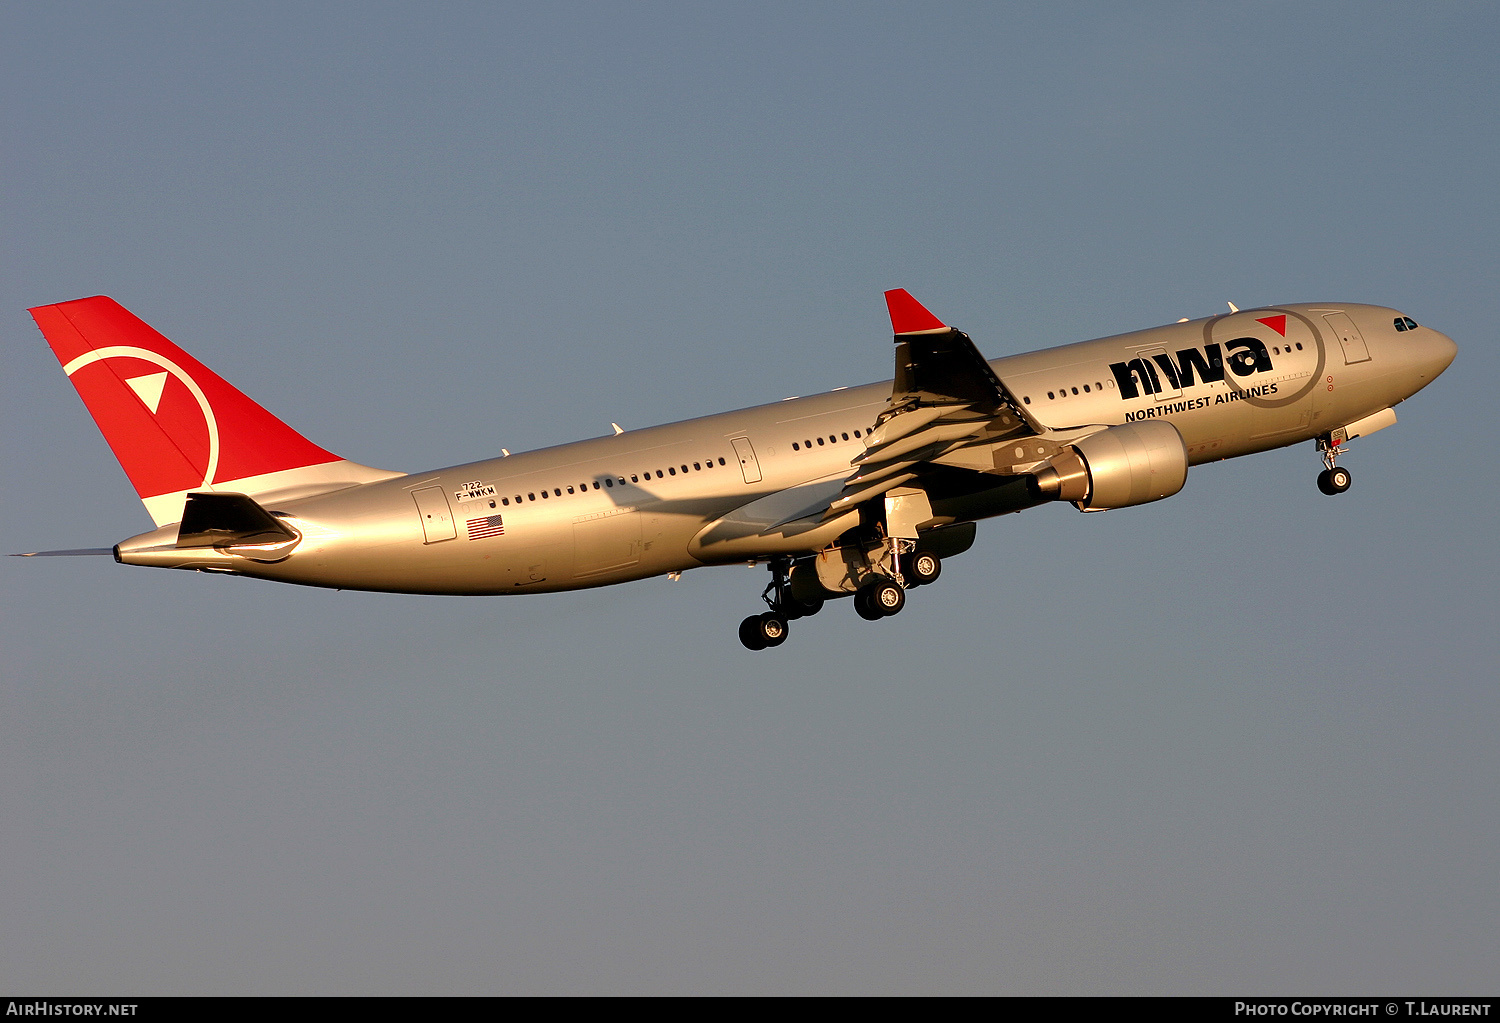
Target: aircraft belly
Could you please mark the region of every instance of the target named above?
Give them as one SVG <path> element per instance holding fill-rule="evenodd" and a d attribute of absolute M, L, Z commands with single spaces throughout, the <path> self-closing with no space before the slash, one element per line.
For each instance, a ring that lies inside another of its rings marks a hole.
<path fill-rule="evenodd" d="M 848 515 L 826 522 L 820 516 L 831 500 L 839 494 L 850 471 L 847 466 L 829 476 L 788 487 L 757 498 L 707 523 L 696 523 L 687 546 L 688 552 L 699 560 L 718 563 L 733 562 L 766 555 L 817 550 L 830 542 L 851 525 Z"/>

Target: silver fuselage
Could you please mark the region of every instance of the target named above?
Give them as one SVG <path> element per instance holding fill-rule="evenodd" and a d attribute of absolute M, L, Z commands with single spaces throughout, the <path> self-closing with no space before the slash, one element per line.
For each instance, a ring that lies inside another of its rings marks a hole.
<path fill-rule="evenodd" d="M 887 381 L 414 474 L 267 506 L 301 536 L 290 555 L 253 557 L 215 549 L 170 550 L 176 527 L 164 527 L 120 544 L 116 556 L 128 563 L 224 571 L 316 586 L 436 594 L 496 594 L 564 590 L 612 584 L 691 568 L 813 552 L 834 540 L 836 526 L 771 536 L 766 529 L 799 503 L 838 489 L 864 448 L 862 439 L 892 395 Z M 1449 337 L 1425 327 L 1396 331 L 1397 310 L 1367 305 L 1311 304 L 1248 310 L 997 359 L 989 364 L 1039 429 L 1055 433 L 1164 417 L 1180 431 L 1193 465 L 1310 440 L 1395 405 L 1427 385 L 1451 362 L 1456 349 Z M 1004 475 L 970 474 L 949 490 L 935 489 L 932 506 L 938 524 L 1000 515 L 1039 503 Z M 1266 352 L 1243 355 L 1245 371 L 1206 381 L 1183 366 L 1182 352 L 1233 354 L 1227 346 L 1237 338 L 1260 339 Z M 1340 336 L 1338 313 L 1353 321 L 1355 336 Z M 1285 315 L 1285 336 L 1261 321 Z"/>

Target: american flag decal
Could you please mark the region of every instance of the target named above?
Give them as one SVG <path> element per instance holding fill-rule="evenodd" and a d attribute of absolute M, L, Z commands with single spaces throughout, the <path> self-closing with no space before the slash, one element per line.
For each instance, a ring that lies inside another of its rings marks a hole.
<path fill-rule="evenodd" d="M 504 529 L 501 515 L 497 514 L 485 517 L 467 520 L 466 526 L 470 541 L 504 534 Z"/>

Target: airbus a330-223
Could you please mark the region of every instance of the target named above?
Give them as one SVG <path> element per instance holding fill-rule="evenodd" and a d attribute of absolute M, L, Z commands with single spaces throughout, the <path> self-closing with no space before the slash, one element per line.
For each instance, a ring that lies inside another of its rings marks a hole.
<path fill-rule="evenodd" d="M 1396 423 L 1395 406 L 1433 381 L 1457 354 L 1453 340 L 1394 309 L 1362 304 L 1301 304 L 1249 309 L 987 361 L 970 340 L 899 289 L 885 293 L 895 339 L 895 379 L 663 425 L 411 474 L 346 461 L 303 437 L 110 298 L 94 297 L 33 308 L 31 313 L 155 522 L 155 528 L 105 549 L 41 554 L 110 553 L 118 563 L 233 574 L 321 587 L 428 594 L 524 594 L 610 585 L 712 565 L 760 563 L 770 568 L 765 612 L 744 618 L 738 636 L 750 650 L 780 646 L 793 622 L 844 596 L 871 622 L 901 612 L 909 589 L 937 581 L 944 561 L 971 548 L 977 521 L 1060 500 L 1092 513 L 1158 501 L 1182 490 L 1190 466 L 1313 441 L 1324 465 L 1317 484 L 1329 496 L 1348 491 L 1351 474 L 1336 461 L 1349 441 Z"/>

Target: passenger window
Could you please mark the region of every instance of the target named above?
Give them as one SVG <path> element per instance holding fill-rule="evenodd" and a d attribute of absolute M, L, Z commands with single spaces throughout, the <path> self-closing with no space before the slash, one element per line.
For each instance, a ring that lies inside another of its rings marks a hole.
<path fill-rule="evenodd" d="M 662 470 L 658 469 L 655 474 L 658 479 L 665 477 Z"/>
<path fill-rule="evenodd" d="M 848 441 L 850 438 L 849 434 L 846 431 L 841 434 L 843 441 Z"/>
<path fill-rule="evenodd" d="M 526 496 L 528 496 L 529 500 L 534 501 L 537 499 L 534 493 L 530 493 Z"/>
<path fill-rule="evenodd" d="M 800 444 L 797 442 L 793 442 L 792 445 L 794 451 L 800 450 Z"/>
<path fill-rule="evenodd" d="M 857 428 L 854 432 L 854 438 L 861 438 L 861 431 Z"/>
<path fill-rule="evenodd" d="M 605 480 L 606 487 L 612 488 L 614 485 L 614 480 L 611 478 Z"/>
<path fill-rule="evenodd" d="M 506 506 L 510 505 L 510 499 L 507 497 L 502 498 L 502 504 Z"/>
<path fill-rule="evenodd" d="M 1047 392 L 1047 396 L 1049 400 L 1054 400 L 1055 396 L 1054 392 Z"/>
<path fill-rule="evenodd" d="M 829 435 L 829 443 L 837 443 L 837 439 L 836 435 Z"/>
<path fill-rule="evenodd" d="M 636 474 L 632 474 L 630 478 L 631 482 L 635 483 L 639 482 L 638 478 Z"/>
<path fill-rule="evenodd" d="M 721 456 L 718 460 L 718 465 L 722 466 L 726 465 L 725 459 Z"/>
<path fill-rule="evenodd" d="M 554 496 L 562 496 L 561 488 L 554 488 Z"/>
<path fill-rule="evenodd" d="M 1071 388 L 1071 393 L 1074 395 L 1078 395 L 1079 391 L 1076 386 Z"/>
<path fill-rule="evenodd" d="M 812 447 L 812 441 L 809 439 L 805 439 L 803 443 L 805 447 L 810 448 Z"/>
<path fill-rule="evenodd" d="M 1024 403 L 1029 405 L 1031 402 L 1030 396 L 1026 396 L 1022 398 Z"/>
<path fill-rule="evenodd" d="M 549 494 L 545 489 L 541 493 L 542 499 L 545 500 L 549 499 Z"/>
<path fill-rule="evenodd" d="M 701 464 L 696 461 L 693 465 L 693 469 L 696 471 L 701 471 Z"/>
<path fill-rule="evenodd" d="M 567 488 L 567 493 L 571 495 L 574 493 L 574 487 L 570 485 Z"/>
<path fill-rule="evenodd" d="M 1303 350 L 1303 345 L 1299 342 L 1300 343 L 1296 343 L 1296 350 L 1301 351 Z"/>
<path fill-rule="evenodd" d="M 817 438 L 817 444 L 820 446 L 824 446 L 824 442 L 821 436 Z"/>
<path fill-rule="evenodd" d="M 685 475 L 689 470 L 687 465 L 683 464 L 680 468 Z"/>
<path fill-rule="evenodd" d="M 1084 393 L 1090 393 L 1090 387 L 1087 383 L 1083 387 Z"/>

